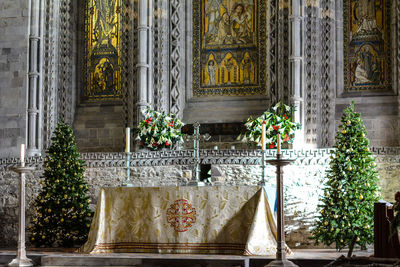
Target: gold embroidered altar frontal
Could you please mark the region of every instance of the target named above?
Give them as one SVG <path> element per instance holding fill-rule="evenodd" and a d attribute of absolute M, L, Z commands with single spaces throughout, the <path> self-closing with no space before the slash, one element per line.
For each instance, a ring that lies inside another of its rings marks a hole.
<path fill-rule="evenodd" d="M 86 253 L 122 253 L 126 252 L 171 253 L 216 254 L 259 255 L 274 255 L 276 251 L 276 226 L 263 188 L 258 186 L 229 186 L 195 187 L 185 187 L 113 187 L 101 189 L 94 218 L 91 227 L 88 240 L 79 251 Z"/>

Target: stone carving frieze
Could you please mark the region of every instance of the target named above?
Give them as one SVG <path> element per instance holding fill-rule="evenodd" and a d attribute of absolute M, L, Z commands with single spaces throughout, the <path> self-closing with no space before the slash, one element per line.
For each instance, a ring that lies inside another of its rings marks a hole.
<path fill-rule="evenodd" d="M 131 167 L 150 166 L 188 165 L 194 164 L 193 154 L 193 150 L 167 150 L 165 151 L 145 151 L 133 152 L 131 156 Z M 240 165 L 261 165 L 261 150 L 200 150 L 200 157 L 202 164 L 227 165 L 231 164 Z M 300 166 L 317 165 L 328 165 L 330 161 L 330 154 L 333 148 L 326 148 L 322 149 L 300 150 L 282 150 L 282 158 L 295 159 L 294 165 Z M 105 168 L 120 167 L 122 168 L 126 166 L 125 153 L 81 153 L 81 158 L 85 161 L 88 168 Z M 388 159 L 393 159 L 389 162 L 400 163 L 400 147 L 372 147 L 371 150 L 376 157 L 378 162 L 382 162 L 381 158 Z M 0 171 L 4 171 L 19 164 L 19 158 L 0 158 Z M 43 170 L 44 157 L 39 156 L 35 157 L 28 157 L 25 165 L 35 167 L 39 170 Z M 276 150 L 266 150 L 266 159 L 276 158 Z"/>

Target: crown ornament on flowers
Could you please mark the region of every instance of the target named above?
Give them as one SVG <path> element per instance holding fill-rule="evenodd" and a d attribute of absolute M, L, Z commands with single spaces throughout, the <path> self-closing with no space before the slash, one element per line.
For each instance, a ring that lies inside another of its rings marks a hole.
<path fill-rule="evenodd" d="M 136 138 L 140 143 L 140 147 L 144 148 L 146 147 L 152 150 L 158 150 L 164 148 L 171 148 L 180 144 L 184 142 L 183 138 L 184 134 L 181 133 L 181 128 L 185 125 L 172 113 L 166 114 L 166 113 L 153 110 L 151 106 L 147 106 L 142 112 L 144 119 L 140 121 L 137 129 L 138 133 Z"/>
<path fill-rule="evenodd" d="M 301 124 L 293 122 L 292 116 L 295 110 L 294 107 L 289 106 L 281 102 L 279 102 L 266 111 L 259 117 L 255 118 L 249 117 L 245 123 L 246 131 L 238 136 L 238 140 L 257 146 L 262 146 L 262 125 L 265 124 L 266 126 L 266 146 L 270 149 L 274 149 L 277 145 L 277 137 L 279 133 L 283 142 L 289 144 L 293 142 L 294 136 L 296 130 L 301 128 Z"/>

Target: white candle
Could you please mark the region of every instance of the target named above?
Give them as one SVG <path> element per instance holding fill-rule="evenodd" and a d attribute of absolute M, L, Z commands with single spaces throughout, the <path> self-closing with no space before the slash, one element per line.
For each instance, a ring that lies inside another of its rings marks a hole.
<path fill-rule="evenodd" d="M 281 144 L 280 140 L 281 142 L 280 138 L 280 134 L 278 134 L 277 137 L 277 154 L 281 154 L 281 145 L 280 142 Z"/>
<path fill-rule="evenodd" d="M 130 151 L 130 129 L 128 126 L 126 129 L 126 145 L 125 152 L 129 153 Z"/>
<path fill-rule="evenodd" d="M 261 140 L 262 144 L 262 150 L 265 150 L 266 148 L 266 140 L 265 136 L 266 132 L 266 124 L 263 123 L 262 126 L 262 140 L 261 138 L 262 142 Z"/>
<path fill-rule="evenodd" d="M 25 163 L 25 144 L 21 144 L 20 151 L 20 159 L 21 163 Z"/>

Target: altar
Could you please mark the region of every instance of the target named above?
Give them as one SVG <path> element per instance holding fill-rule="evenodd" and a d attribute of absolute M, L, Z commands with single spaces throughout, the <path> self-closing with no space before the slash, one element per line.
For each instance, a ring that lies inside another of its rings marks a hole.
<path fill-rule="evenodd" d="M 87 242 L 79 249 L 84 253 L 136 253 L 140 252 L 155 253 L 227 254 L 234 255 L 275 255 L 276 249 L 276 225 L 266 195 L 265 188 L 258 186 L 228 186 L 198 187 L 187 186 L 183 187 L 109 187 L 101 189 L 96 209 Z"/>

